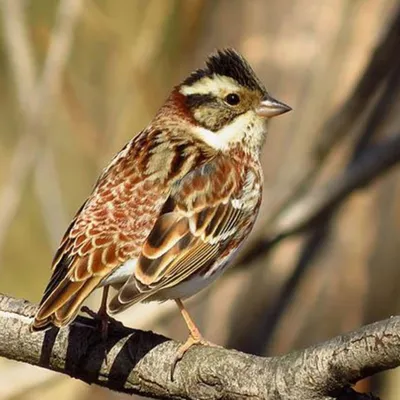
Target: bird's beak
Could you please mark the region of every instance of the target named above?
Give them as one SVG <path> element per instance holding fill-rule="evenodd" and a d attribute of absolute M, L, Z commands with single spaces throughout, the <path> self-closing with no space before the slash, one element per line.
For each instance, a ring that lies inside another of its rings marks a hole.
<path fill-rule="evenodd" d="M 255 111 L 258 116 L 266 118 L 271 118 L 283 114 L 292 110 L 292 108 L 285 104 L 273 98 L 268 95 L 262 100 L 258 106 Z"/>

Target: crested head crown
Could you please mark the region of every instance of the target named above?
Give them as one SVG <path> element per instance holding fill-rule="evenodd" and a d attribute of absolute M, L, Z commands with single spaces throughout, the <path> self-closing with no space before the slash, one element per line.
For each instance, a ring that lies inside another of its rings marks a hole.
<path fill-rule="evenodd" d="M 225 76 L 233 79 L 241 85 L 253 90 L 259 90 L 266 93 L 266 90 L 261 82 L 257 77 L 255 73 L 249 64 L 238 52 L 228 47 L 227 49 L 219 50 L 215 53 L 209 56 L 206 62 L 206 67 L 195 71 L 181 84 L 186 85 L 191 85 L 203 78 L 215 75 Z"/>

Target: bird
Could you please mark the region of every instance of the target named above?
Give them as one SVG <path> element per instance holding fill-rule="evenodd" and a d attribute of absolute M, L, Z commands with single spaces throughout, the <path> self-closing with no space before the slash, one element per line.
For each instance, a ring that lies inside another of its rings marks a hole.
<path fill-rule="evenodd" d="M 139 302 L 175 300 L 189 331 L 188 340 L 178 348 L 176 360 L 180 359 L 192 345 L 207 344 L 183 303 L 185 299 L 205 288 L 223 273 L 251 231 L 259 211 L 262 197 L 263 177 L 260 155 L 266 137 L 268 120 L 291 110 L 289 106 L 271 96 L 244 57 L 232 48 L 220 49 L 208 56 L 204 67 L 196 70 L 174 88 L 149 125 L 129 141 L 102 172 L 89 196 L 78 211 L 66 231 L 52 261 L 52 274 L 30 328 L 32 332 L 65 327 L 75 319 L 85 300 L 95 289 L 102 288 L 103 294 L 98 315 L 107 324 L 110 316 L 118 313 Z M 115 290 L 113 297 L 108 299 L 110 286 Z"/>

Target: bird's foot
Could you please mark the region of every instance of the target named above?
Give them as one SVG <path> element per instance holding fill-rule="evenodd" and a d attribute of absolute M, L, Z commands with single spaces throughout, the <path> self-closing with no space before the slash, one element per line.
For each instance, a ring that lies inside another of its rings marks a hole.
<path fill-rule="evenodd" d="M 101 325 L 102 331 L 108 327 L 108 324 L 114 324 L 114 325 L 122 327 L 123 326 L 122 322 L 119 321 L 112 317 L 105 311 L 100 310 L 96 312 L 92 310 L 88 307 L 87 306 L 83 306 L 80 311 L 88 315 L 95 320 L 101 322 Z"/>
<path fill-rule="evenodd" d="M 174 373 L 177 363 L 182 359 L 185 354 L 192 346 L 199 345 L 207 346 L 212 347 L 220 347 L 220 346 L 208 341 L 205 339 L 200 335 L 192 336 L 191 334 L 186 341 L 186 342 L 181 345 L 177 351 L 171 367 L 171 373 L 170 377 L 172 382 L 173 380 Z"/>
<path fill-rule="evenodd" d="M 101 309 L 97 312 L 93 311 L 89 307 L 85 306 L 80 310 L 87 314 L 92 318 L 99 323 L 102 342 L 104 347 L 104 353 L 105 365 L 108 366 L 107 357 L 107 343 L 110 324 L 118 326 L 123 327 L 123 324 L 110 316 L 105 310 Z"/>

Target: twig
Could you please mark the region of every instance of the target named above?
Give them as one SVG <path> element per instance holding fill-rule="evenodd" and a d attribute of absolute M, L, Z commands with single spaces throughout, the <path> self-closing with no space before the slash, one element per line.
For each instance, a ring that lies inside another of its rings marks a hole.
<path fill-rule="evenodd" d="M 368 398 L 349 389 L 350 385 L 365 377 L 400 365 L 400 316 L 366 326 L 354 332 L 340 336 L 318 345 L 279 357 L 263 358 L 221 348 L 199 346 L 190 350 L 177 367 L 174 381 L 170 380 L 170 367 L 176 353 L 178 344 L 164 337 L 148 332 L 137 331 L 119 326 L 110 326 L 107 344 L 107 363 L 104 359 L 104 343 L 94 321 L 82 317 L 69 328 L 35 334 L 29 333 L 28 326 L 36 307 L 27 302 L 0 295 L 0 356 L 37 365 L 66 374 L 79 379 L 125 393 L 134 393 L 161 399 L 228 399 L 309 400 L 331 400 L 338 399 L 359 400 Z"/>

